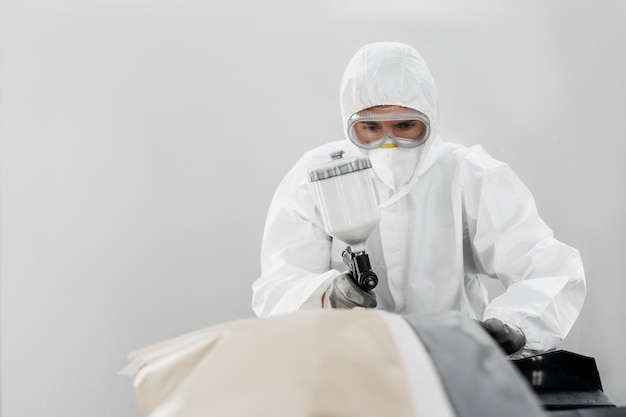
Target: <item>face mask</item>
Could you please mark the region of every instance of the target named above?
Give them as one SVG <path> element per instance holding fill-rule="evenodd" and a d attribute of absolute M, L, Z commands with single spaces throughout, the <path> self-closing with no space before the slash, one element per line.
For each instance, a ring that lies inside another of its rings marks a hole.
<path fill-rule="evenodd" d="M 390 188 L 395 191 L 399 190 L 405 184 L 410 181 L 414 174 L 421 157 L 423 146 L 415 148 L 384 147 L 363 151 L 371 160 L 373 170 L 380 180 Z"/>

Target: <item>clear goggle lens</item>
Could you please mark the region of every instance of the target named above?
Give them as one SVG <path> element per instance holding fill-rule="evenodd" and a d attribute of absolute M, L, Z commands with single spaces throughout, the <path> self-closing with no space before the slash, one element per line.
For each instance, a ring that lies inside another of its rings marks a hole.
<path fill-rule="evenodd" d="M 357 146 L 364 149 L 374 149 L 383 146 L 410 148 L 418 147 L 426 142 L 430 133 L 430 125 L 429 120 L 423 113 L 410 109 L 403 109 L 390 112 L 380 112 L 365 110 L 356 113 L 349 118 L 347 131 L 349 139 Z"/>

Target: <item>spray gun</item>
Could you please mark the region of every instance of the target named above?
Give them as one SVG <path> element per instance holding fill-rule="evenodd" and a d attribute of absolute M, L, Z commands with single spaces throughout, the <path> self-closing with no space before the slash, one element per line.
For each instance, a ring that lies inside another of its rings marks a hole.
<path fill-rule="evenodd" d="M 372 290 L 377 286 L 378 280 L 376 275 L 371 269 L 369 258 L 365 250 L 365 242 L 380 220 L 377 202 L 370 176 L 367 170 L 371 168 L 371 163 L 368 157 L 361 157 L 343 158 L 344 150 L 329 154 L 332 160 L 309 172 L 309 178 L 315 189 L 318 199 L 323 222 L 326 233 L 348 244 L 342 255 L 344 262 L 348 265 L 352 277 L 358 286 L 365 290 Z"/>
<path fill-rule="evenodd" d="M 365 290 L 372 290 L 378 285 L 378 277 L 371 269 L 368 255 L 364 250 L 359 252 L 353 253 L 351 247 L 349 245 L 342 253 L 343 259 L 350 269 L 351 275 L 359 287 Z"/>

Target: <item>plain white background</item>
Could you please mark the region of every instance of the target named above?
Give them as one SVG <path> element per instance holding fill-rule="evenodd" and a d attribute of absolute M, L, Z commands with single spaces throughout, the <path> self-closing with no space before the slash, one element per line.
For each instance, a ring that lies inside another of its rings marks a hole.
<path fill-rule="evenodd" d="M 1 270 L 1 411 L 3 417 L 40 416 L 76 417 L 118 415 L 119 370 L 132 350 L 215 323 L 252 316 L 250 286 L 259 273 L 259 251 L 265 215 L 273 191 L 284 174 L 305 149 L 343 137 L 338 102 L 339 79 L 348 60 L 362 43 L 394 39 L 415 45 L 428 62 L 439 86 L 442 135 L 447 140 L 469 145 L 480 143 L 494 156 L 508 162 L 534 193 L 540 213 L 559 239 L 579 249 L 587 269 L 588 295 L 583 313 L 562 348 L 596 357 L 608 397 L 626 406 L 625 319 L 626 200 L 623 187 L 626 176 L 626 3 L 618 0 L 576 0 L 505 2 L 498 0 L 465 1 L 335 0 L 311 1 L 89 0 L 6 0 L 2 3 L 0 252 Z"/>

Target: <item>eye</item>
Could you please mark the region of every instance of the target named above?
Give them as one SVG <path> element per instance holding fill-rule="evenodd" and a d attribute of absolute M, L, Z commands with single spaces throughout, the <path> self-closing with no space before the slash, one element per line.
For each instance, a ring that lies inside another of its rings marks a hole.
<path fill-rule="evenodd" d="M 379 123 L 375 122 L 363 122 L 359 124 L 361 125 L 363 129 L 370 131 L 375 131 L 380 129 L 381 127 Z"/>
<path fill-rule="evenodd" d="M 405 130 L 414 128 L 418 122 L 416 121 L 404 121 L 406 122 L 401 122 L 397 124 L 396 123 L 396 128 L 401 129 L 405 129 Z"/>

